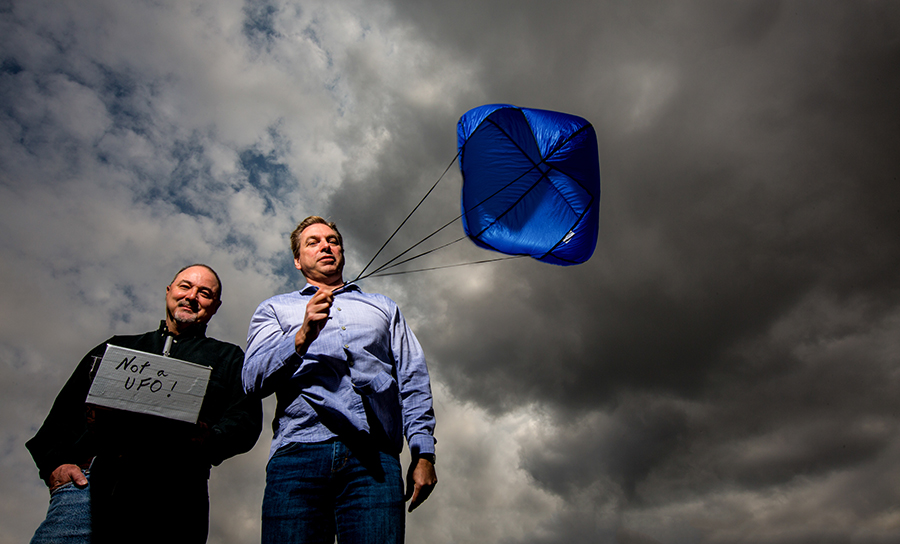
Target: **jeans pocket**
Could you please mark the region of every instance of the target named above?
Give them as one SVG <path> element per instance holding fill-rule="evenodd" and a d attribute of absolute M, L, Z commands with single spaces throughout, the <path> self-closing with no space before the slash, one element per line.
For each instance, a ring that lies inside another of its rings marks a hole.
<path fill-rule="evenodd" d="M 60 485 L 50 490 L 51 497 L 55 495 L 65 491 L 70 488 L 74 487 L 74 482 L 71 481 Z"/>
<path fill-rule="evenodd" d="M 290 442 L 280 447 L 276 450 L 272 456 L 272 458 L 279 457 L 286 455 L 289 455 L 298 449 L 302 447 L 303 444 L 299 442 Z"/>

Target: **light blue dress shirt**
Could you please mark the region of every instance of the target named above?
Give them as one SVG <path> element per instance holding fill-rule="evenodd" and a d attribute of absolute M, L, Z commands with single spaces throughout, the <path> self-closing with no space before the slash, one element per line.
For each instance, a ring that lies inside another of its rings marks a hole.
<path fill-rule="evenodd" d="M 399 454 L 404 434 L 412 452 L 434 453 L 434 416 L 429 376 L 423 351 L 394 301 L 382 295 L 362 292 L 358 286 L 351 284 L 337 290 L 327 323 L 302 357 L 295 352 L 294 338 L 303 323 L 307 303 L 318 288 L 307 283 L 302 291 L 278 295 L 261 303 L 251 319 L 243 373 L 243 382 L 246 392 L 266 396 L 275 392 L 277 400 L 271 455 L 281 447 L 294 442 L 307 443 L 324 442 L 345 433 L 372 432 L 374 425 L 381 425 Z"/>

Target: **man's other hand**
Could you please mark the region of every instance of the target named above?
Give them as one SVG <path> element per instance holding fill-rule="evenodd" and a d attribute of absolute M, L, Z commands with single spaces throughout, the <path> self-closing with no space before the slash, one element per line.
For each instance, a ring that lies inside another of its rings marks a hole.
<path fill-rule="evenodd" d="M 410 464 L 407 476 L 407 488 L 405 500 L 410 501 L 408 511 L 411 512 L 427 499 L 433 490 L 438 481 L 434 466 L 429 460 L 420 458 Z"/>
<path fill-rule="evenodd" d="M 73 464 L 63 464 L 53 470 L 49 477 L 47 484 L 51 492 L 63 485 L 72 481 L 77 487 L 83 487 L 88 484 L 88 480 L 84 475 L 81 468 L 77 465 Z"/>

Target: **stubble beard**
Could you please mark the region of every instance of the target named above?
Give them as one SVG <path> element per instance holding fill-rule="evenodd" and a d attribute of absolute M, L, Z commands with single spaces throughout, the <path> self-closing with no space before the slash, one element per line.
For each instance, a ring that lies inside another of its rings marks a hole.
<path fill-rule="evenodd" d="M 189 305 L 178 304 L 172 316 L 175 322 L 183 324 L 192 324 L 198 322 L 199 317 L 197 312 Z"/>

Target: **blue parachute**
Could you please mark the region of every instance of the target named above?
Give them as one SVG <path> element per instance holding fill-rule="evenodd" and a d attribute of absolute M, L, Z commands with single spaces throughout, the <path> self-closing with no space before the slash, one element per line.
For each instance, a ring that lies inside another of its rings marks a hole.
<path fill-rule="evenodd" d="M 600 170 L 596 134 L 591 124 L 579 117 L 563 113 L 496 104 L 478 107 L 466 112 L 458 122 L 459 163 L 463 178 L 461 201 L 464 231 L 478 246 L 511 255 L 528 255 L 541 261 L 561 265 L 584 263 L 593 254 L 598 237 L 600 192 Z"/>

